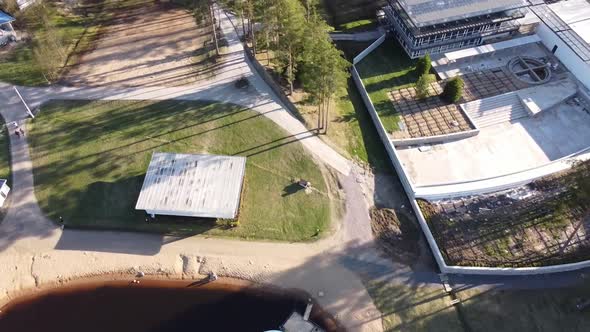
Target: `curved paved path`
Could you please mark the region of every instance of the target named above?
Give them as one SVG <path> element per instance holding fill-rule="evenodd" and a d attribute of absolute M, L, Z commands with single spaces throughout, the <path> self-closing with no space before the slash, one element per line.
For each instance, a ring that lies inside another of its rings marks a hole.
<path fill-rule="evenodd" d="M 61 230 L 43 216 L 35 198 L 31 160 L 26 139 L 10 135 L 13 179 L 11 192 L 13 203 L 0 227 L 0 301 L 7 301 L 16 291 L 74 278 L 113 273 L 143 271 L 147 274 L 153 274 L 192 278 L 212 270 L 220 274 L 306 290 L 315 296 L 322 292 L 319 302 L 339 319 L 351 331 L 382 331 L 380 315 L 359 278 L 359 274 L 386 274 L 397 273 L 404 278 L 410 271 L 380 258 L 373 245 L 367 205 L 350 162 L 308 132 L 306 128 L 286 111 L 264 83 L 253 71 L 244 56 L 236 34 L 225 18 L 221 23 L 231 46 L 230 51 L 233 58 L 229 69 L 215 79 L 184 87 L 128 88 L 101 87 L 91 88 L 54 87 L 42 88 L 19 88 L 33 108 L 50 99 L 155 99 L 210 100 L 235 103 L 261 112 L 294 136 L 321 161 L 337 170 L 346 196 L 346 214 L 338 231 L 330 237 L 313 243 L 297 244 L 254 242 L 214 239 L 198 236 L 179 239 L 156 235 L 112 232 Z M 23 122 L 26 117 L 24 110 L 11 86 L 0 83 L 0 112 L 7 122 Z M 252 84 L 250 91 L 237 91 L 232 83 L 238 76 L 247 76 Z"/>

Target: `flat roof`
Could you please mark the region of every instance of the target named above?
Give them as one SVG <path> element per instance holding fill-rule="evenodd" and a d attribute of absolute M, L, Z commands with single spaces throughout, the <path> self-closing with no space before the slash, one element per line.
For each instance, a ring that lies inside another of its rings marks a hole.
<path fill-rule="evenodd" d="M 526 5 L 525 0 L 397 0 L 414 24 L 419 27 L 453 21 L 481 15 L 489 14 L 511 9 L 519 8 Z"/>
<path fill-rule="evenodd" d="M 15 19 L 15 18 L 4 12 L 0 10 L 0 24 L 8 23 L 14 21 Z"/>
<path fill-rule="evenodd" d="M 585 0 L 568 0 L 548 5 L 551 10 L 557 15 L 586 42 L 590 42 L 590 4 Z"/>
<path fill-rule="evenodd" d="M 148 214 L 231 219 L 236 217 L 238 209 L 246 162 L 246 157 L 196 154 L 180 154 L 155 152 L 148 167 L 143 185 L 136 206 L 136 210 L 145 210 Z"/>
<path fill-rule="evenodd" d="M 451 52 L 445 53 L 445 57 L 450 61 L 454 61 L 459 59 L 476 56 L 501 50 L 505 49 L 519 46 L 532 43 L 539 42 L 540 38 L 535 34 L 534 35 L 526 36 L 518 38 L 515 38 L 500 42 L 492 44 L 488 44 L 471 48 L 464 49 Z"/>

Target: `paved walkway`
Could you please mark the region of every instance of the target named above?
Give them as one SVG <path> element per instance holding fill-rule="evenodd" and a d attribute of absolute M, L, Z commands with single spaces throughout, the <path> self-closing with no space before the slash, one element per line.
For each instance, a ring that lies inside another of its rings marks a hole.
<path fill-rule="evenodd" d="M 313 243 L 300 244 L 249 242 L 200 237 L 172 238 L 158 235 L 112 232 L 61 230 L 44 217 L 38 206 L 34 192 L 32 165 L 26 139 L 10 135 L 13 179 L 12 186 L 13 203 L 0 227 L 0 302 L 9 300 L 11 295 L 20 290 L 86 276 L 125 272 L 133 273 L 140 270 L 146 273 L 191 278 L 212 270 L 222 275 L 269 283 L 284 287 L 305 289 L 313 295 L 351 331 L 382 331 L 380 316 L 359 277 L 358 273 L 409 273 L 407 269 L 380 258 L 373 245 L 366 202 L 348 161 L 309 133 L 305 127 L 290 115 L 251 68 L 244 56 L 236 34 L 228 20 L 224 19 L 221 24 L 230 44 L 230 51 L 235 57 L 231 73 L 220 74 L 216 79 L 189 86 L 174 88 L 157 87 L 149 88 L 74 88 L 70 87 L 20 88 L 21 92 L 34 108 L 49 99 L 153 99 L 212 100 L 239 104 L 262 113 L 290 133 L 301 139 L 302 144 L 320 160 L 337 170 L 346 195 L 346 214 L 338 231 L 330 237 Z M 10 85 L 0 84 L 0 112 L 7 122 L 23 122 L 27 115 Z M 252 86 L 249 91 L 236 90 L 232 83 L 238 76 L 247 76 Z"/>
<path fill-rule="evenodd" d="M 386 32 L 381 28 L 369 31 L 350 33 L 344 33 L 338 32 L 330 33 L 330 37 L 331 37 L 333 41 L 355 41 L 359 42 L 364 41 L 373 41 L 377 39 L 382 36 Z"/>

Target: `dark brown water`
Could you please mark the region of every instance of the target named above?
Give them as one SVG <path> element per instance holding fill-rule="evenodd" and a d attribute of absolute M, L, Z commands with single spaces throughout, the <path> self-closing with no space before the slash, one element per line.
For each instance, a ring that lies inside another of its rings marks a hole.
<path fill-rule="evenodd" d="M 92 332 L 175 331 L 263 331 L 278 329 L 293 309 L 302 313 L 305 307 L 305 297 L 291 292 L 249 287 L 233 282 L 224 282 L 218 281 L 202 285 L 193 285 L 185 281 L 158 281 L 142 280 L 139 285 L 125 281 L 97 282 L 58 288 L 16 300 L 4 307 L 0 316 L 0 332 L 25 332 L 29 331 L 60 332 Z M 338 331 L 333 321 L 316 306 L 311 317 L 314 321 L 329 331 Z"/>

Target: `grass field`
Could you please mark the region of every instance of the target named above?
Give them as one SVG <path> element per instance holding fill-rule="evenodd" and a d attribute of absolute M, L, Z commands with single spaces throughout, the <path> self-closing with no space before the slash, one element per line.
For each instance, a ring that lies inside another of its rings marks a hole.
<path fill-rule="evenodd" d="M 43 6 L 35 4 L 35 8 L 31 8 L 17 16 L 20 25 L 25 28 L 28 34 L 32 36 L 32 40 L 22 42 L 8 53 L 0 57 L 0 81 L 26 86 L 37 86 L 47 84 L 41 68 L 35 60 L 33 54 L 36 44 L 36 38 L 42 38 L 44 29 L 39 18 L 40 12 L 45 13 L 50 25 L 53 26 L 63 44 L 65 59 L 61 65 L 65 68 L 76 61 L 78 56 L 91 48 L 98 35 L 99 25 L 94 15 L 85 16 L 68 13 L 58 9 L 56 4 L 49 2 Z"/>
<path fill-rule="evenodd" d="M 344 33 L 352 33 L 373 30 L 377 28 L 377 24 L 376 20 L 372 19 L 360 19 L 362 20 L 357 20 L 340 24 L 338 30 Z"/>
<path fill-rule="evenodd" d="M 256 112 L 231 105 L 173 101 L 155 102 L 127 101 L 56 101 L 42 107 L 40 115 L 30 123 L 29 133 L 35 180 L 35 193 L 44 212 L 54 221 L 62 216 L 68 226 L 191 234 L 198 233 L 254 239 L 266 239 L 290 241 L 308 241 L 329 230 L 331 205 L 326 182 L 321 169 L 299 143 L 269 120 Z M 161 222 L 149 224 L 144 223 L 145 213 L 133 210 L 153 151 L 184 153 L 204 153 L 247 156 L 247 166 L 238 227 L 228 228 L 225 223 L 212 220 L 180 220 L 160 217 Z M 311 182 L 317 190 L 307 194 L 293 186 L 293 180 L 303 178 Z"/>
<path fill-rule="evenodd" d="M 581 332 L 590 330 L 590 309 L 580 313 L 576 308 L 577 301 L 590 299 L 590 284 L 586 283 L 575 287 L 548 289 L 514 290 L 490 290 L 470 289 L 457 292 L 457 297 L 461 302 L 457 307 L 450 304 L 451 298 L 443 291 L 442 286 L 419 286 L 395 285 L 382 282 L 368 283 L 368 289 L 383 317 L 384 331 L 496 331 L 519 332 L 558 331 Z"/>
<path fill-rule="evenodd" d="M 356 65 L 357 70 L 374 105 L 386 130 L 390 132 L 399 130 L 398 122 L 400 121 L 400 116 L 393 106 L 388 96 L 389 92 L 415 83 L 417 79 L 414 73 L 414 61 L 408 58 L 401 46 L 395 41 L 391 39 L 387 39 L 377 48 Z"/>
<path fill-rule="evenodd" d="M 347 88 L 340 96 L 333 97 L 335 101 L 331 103 L 329 129 L 326 135 L 322 137 L 327 143 L 344 155 L 366 164 L 378 170 L 390 172 L 389 162 L 383 145 L 374 127 L 372 121 L 353 81 L 349 78 Z M 296 105 L 300 116 L 309 130 L 317 128 L 317 105 L 309 100 L 301 90 L 296 90 L 294 94 L 287 97 Z M 344 52 L 349 61 L 370 44 L 363 42 L 338 42 L 336 46 Z M 272 53 L 260 52 L 257 56 L 258 61 L 271 72 L 276 69 L 272 61 Z M 281 82 L 276 73 L 273 77 L 277 82 Z M 267 61 L 269 55 L 271 59 L 270 65 Z"/>

